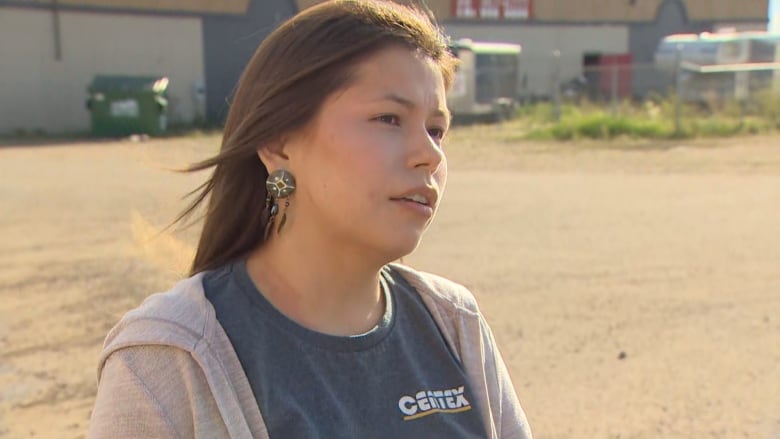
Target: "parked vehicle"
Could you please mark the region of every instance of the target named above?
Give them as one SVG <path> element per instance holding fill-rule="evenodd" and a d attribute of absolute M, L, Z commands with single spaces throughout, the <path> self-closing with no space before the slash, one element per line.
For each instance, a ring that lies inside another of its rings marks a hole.
<path fill-rule="evenodd" d="M 671 73 L 676 71 L 679 50 L 680 61 L 703 67 L 720 67 L 725 71 L 729 65 L 737 70 L 741 67 L 750 68 L 749 64 L 779 62 L 778 57 L 780 50 L 780 33 L 750 31 L 742 32 L 689 34 L 669 35 L 661 40 L 655 54 L 655 65 L 659 70 Z M 684 69 L 681 73 L 684 84 L 684 99 L 688 101 L 704 101 L 713 99 L 734 98 L 744 99 L 754 90 L 767 87 L 773 76 L 772 70 L 698 72 L 693 69 Z"/>
<path fill-rule="evenodd" d="M 780 33 L 774 33 L 759 31 L 741 32 L 708 33 L 696 34 L 677 34 L 664 37 L 658 45 L 655 55 L 655 62 L 657 67 L 665 69 L 673 69 L 675 65 L 677 47 L 680 45 L 682 60 L 701 65 L 729 64 L 759 62 L 775 62 L 777 44 L 780 43 Z"/>
<path fill-rule="evenodd" d="M 450 44 L 450 50 L 460 61 L 452 88 L 448 96 L 448 106 L 456 121 L 477 118 L 500 120 L 510 117 L 517 107 L 521 90 L 520 65 L 521 46 L 517 44 L 481 42 L 477 42 L 467 39 L 462 39 Z"/>

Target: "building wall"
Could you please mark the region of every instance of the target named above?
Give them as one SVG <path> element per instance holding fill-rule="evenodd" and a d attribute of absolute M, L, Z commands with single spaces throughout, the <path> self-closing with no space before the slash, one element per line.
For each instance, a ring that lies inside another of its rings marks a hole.
<path fill-rule="evenodd" d="M 767 31 L 767 23 L 761 22 L 736 22 L 722 21 L 714 24 L 713 29 L 714 32 L 741 31 Z"/>
<path fill-rule="evenodd" d="M 161 75 L 170 77 L 169 96 L 169 118 L 171 122 L 189 122 L 204 112 L 202 103 L 198 103 L 193 89 L 195 85 L 204 81 L 201 19 L 194 17 L 168 17 L 60 11 L 61 60 L 55 60 L 55 41 L 52 23 L 52 13 L 41 9 L 11 8 L 5 7 L 0 10 L 0 60 L 3 60 L 0 78 L 0 133 L 18 130 L 43 130 L 47 132 L 75 132 L 89 130 L 90 116 L 85 106 L 88 86 L 95 74 Z"/>
<path fill-rule="evenodd" d="M 534 18 L 540 20 L 561 21 L 653 21 L 660 6 L 665 3 L 678 1 L 673 0 L 583 0 L 574 2 L 569 0 L 537 0 L 534 4 Z M 768 0 L 741 0 L 735 1 L 713 0 L 683 0 L 687 13 L 688 19 L 692 21 L 710 21 L 747 19 L 752 20 L 767 20 Z"/>
<path fill-rule="evenodd" d="M 426 0 L 426 3 L 437 18 L 442 19 L 447 19 L 450 15 L 451 6 L 449 0 Z M 316 4 L 321 3 L 326 0 L 294 0 L 298 10 L 303 10 Z M 413 4 L 419 0 L 394 0 L 400 3 L 409 4 Z"/>
<path fill-rule="evenodd" d="M 533 20 L 544 22 L 637 22 L 654 20 L 659 9 L 665 3 L 680 1 L 686 7 L 688 20 L 695 21 L 746 20 L 767 22 L 768 0 L 607 0 L 532 0 Z M 427 3 L 440 19 L 451 19 L 452 0 L 428 0 Z M 317 0 L 298 0 L 303 3 L 313 3 Z"/>
<path fill-rule="evenodd" d="M 213 124 L 222 124 L 226 118 L 233 92 L 243 70 L 260 43 L 282 22 L 297 12 L 296 6 L 292 0 L 251 0 L 246 14 L 240 17 L 213 15 L 203 16 L 203 48 L 205 56 L 207 108 L 207 120 Z"/>
<path fill-rule="evenodd" d="M 715 24 L 711 21 L 687 21 L 685 11 L 680 2 L 665 2 L 658 10 L 656 21 L 635 23 L 630 26 L 629 46 L 635 64 L 632 78 L 634 95 L 644 96 L 651 92 L 665 93 L 672 85 L 675 78 L 668 72 L 658 71 L 654 66 L 654 57 L 657 46 L 664 36 L 679 33 L 699 33 L 707 31 L 713 31 Z"/>
<path fill-rule="evenodd" d="M 576 77 L 583 72 L 583 55 L 592 53 L 605 54 L 623 54 L 628 52 L 628 26 L 620 25 L 595 26 L 591 25 L 550 25 L 516 26 L 508 24 L 500 24 L 488 27 L 483 25 L 461 23 L 453 21 L 444 24 L 445 31 L 454 38 L 468 38 L 479 41 L 520 43 L 523 47 L 521 73 L 527 77 L 526 86 L 528 94 L 538 96 L 549 96 L 556 69 L 559 79 L 566 80 Z M 556 49 L 560 56 L 553 56 Z"/>
<path fill-rule="evenodd" d="M 58 6 L 64 9 L 75 8 L 136 10 L 149 12 L 172 11 L 190 13 L 210 13 L 243 14 L 248 8 L 250 0 L 57 0 Z M 51 7 L 53 4 L 53 0 L 0 0 L 0 4 Z"/>
<path fill-rule="evenodd" d="M 533 18 L 540 21 L 565 21 L 588 22 L 618 21 L 622 22 L 647 21 L 653 20 L 659 7 L 665 2 L 680 1 L 685 5 L 690 21 L 749 20 L 767 21 L 768 0 L 576 0 L 530 0 L 533 4 Z M 252 0 L 57 0 L 58 4 L 66 7 L 70 6 L 129 9 L 153 11 L 178 11 L 182 12 L 243 14 L 247 11 Z M 426 2 L 439 19 L 446 19 L 450 18 L 454 0 L 427 0 Z M 0 0 L 0 4 L 5 3 L 15 3 L 51 5 L 53 0 Z M 290 0 L 301 10 L 324 0 Z"/>

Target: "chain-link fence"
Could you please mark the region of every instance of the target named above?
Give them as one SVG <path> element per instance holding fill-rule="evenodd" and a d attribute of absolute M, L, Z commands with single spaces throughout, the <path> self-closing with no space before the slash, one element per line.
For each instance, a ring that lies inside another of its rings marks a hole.
<path fill-rule="evenodd" d="M 696 103 L 715 107 L 729 101 L 748 101 L 760 94 L 773 90 L 780 91 L 780 62 L 772 63 L 752 63 L 721 65 L 702 65 L 680 60 L 676 65 L 668 67 L 655 64 L 625 64 L 615 63 L 608 65 L 583 67 L 582 74 L 569 78 L 553 77 L 552 81 L 556 84 L 561 99 L 576 100 L 587 99 L 594 102 L 614 102 L 626 99 L 630 99 L 639 101 L 656 96 L 669 96 L 676 94 L 680 96 L 682 102 Z"/>
<path fill-rule="evenodd" d="M 660 59 L 651 63 L 639 63 L 631 62 L 630 56 L 601 57 L 596 64 L 580 66 L 580 73 L 565 75 L 566 60 L 557 53 L 552 53 L 548 60 L 550 64 L 548 86 L 540 89 L 537 82 L 536 90 L 526 89 L 524 94 L 529 102 L 540 97 L 551 102 L 555 119 L 560 116 L 562 107 L 568 104 L 581 105 L 594 105 L 609 109 L 616 116 L 637 107 L 650 103 L 659 103 L 671 108 L 675 125 L 679 129 L 683 116 L 694 112 L 698 118 L 711 114 L 726 114 L 737 117 L 745 117 L 755 115 L 770 119 L 780 126 L 780 62 L 757 62 L 703 65 L 687 61 L 678 53 L 670 59 Z"/>

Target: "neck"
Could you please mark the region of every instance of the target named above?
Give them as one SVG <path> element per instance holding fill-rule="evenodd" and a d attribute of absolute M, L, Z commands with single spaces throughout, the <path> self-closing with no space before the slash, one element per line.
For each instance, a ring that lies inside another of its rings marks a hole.
<path fill-rule="evenodd" d="M 347 248 L 335 242 L 329 245 L 291 233 L 281 233 L 251 253 L 247 261 L 248 272 L 258 289 L 280 312 L 305 327 L 320 332 L 335 335 L 354 335 L 366 332 L 376 326 L 383 316 L 385 307 L 379 284 L 379 272 L 384 263 L 378 262 L 380 258 L 367 258 L 366 252 Z"/>

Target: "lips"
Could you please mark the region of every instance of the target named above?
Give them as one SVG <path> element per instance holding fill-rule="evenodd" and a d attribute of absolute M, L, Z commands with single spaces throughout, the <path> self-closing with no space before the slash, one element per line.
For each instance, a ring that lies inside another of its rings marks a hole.
<path fill-rule="evenodd" d="M 408 201 L 430 207 L 435 206 L 438 196 L 436 190 L 428 186 L 421 186 L 410 190 L 398 196 L 390 198 L 391 200 L 398 201 Z"/>
<path fill-rule="evenodd" d="M 429 205 L 427 198 L 422 195 L 418 195 L 416 194 L 409 197 L 405 197 L 401 199 L 404 200 L 415 202 L 424 205 Z"/>

